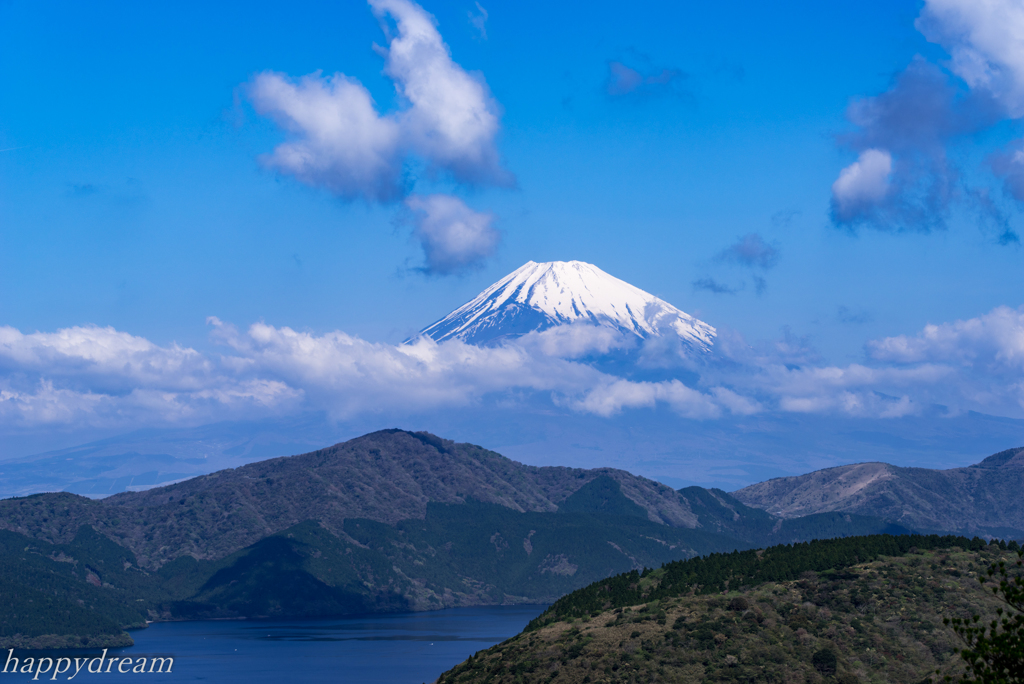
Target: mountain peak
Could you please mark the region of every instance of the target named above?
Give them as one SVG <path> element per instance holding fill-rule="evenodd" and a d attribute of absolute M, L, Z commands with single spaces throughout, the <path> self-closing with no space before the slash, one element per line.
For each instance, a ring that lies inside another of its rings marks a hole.
<path fill-rule="evenodd" d="M 613 328 L 642 339 L 673 333 L 700 351 L 709 351 L 716 335 L 714 328 L 653 295 L 610 275 L 594 265 L 580 261 L 529 262 L 487 288 L 471 301 L 424 329 L 419 333 L 439 341 L 458 339 L 471 344 L 492 344 L 556 326 L 580 323 Z"/>

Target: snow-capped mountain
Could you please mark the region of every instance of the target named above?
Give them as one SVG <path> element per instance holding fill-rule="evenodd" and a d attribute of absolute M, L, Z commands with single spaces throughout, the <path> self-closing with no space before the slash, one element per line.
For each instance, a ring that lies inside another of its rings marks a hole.
<path fill-rule="evenodd" d="M 578 261 L 538 263 L 531 261 L 489 287 L 472 300 L 420 332 L 437 341 L 456 339 L 475 345 L 488 345 L 557 326 L 581 323 L 611 328 L 641 339 L 671 335 L 678 336 L 687 346 L 702 352 L 710 351 L 716 336 L 714 328 L 653 295 L 608 274 L 592 264 Z"/>

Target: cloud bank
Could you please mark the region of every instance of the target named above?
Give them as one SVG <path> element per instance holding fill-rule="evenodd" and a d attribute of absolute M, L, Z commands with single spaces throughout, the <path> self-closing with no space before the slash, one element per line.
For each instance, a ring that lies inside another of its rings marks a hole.
<path fill-rule="evenodd" d="M 85 326 L 27 335 L 11 327 L 0 327 L 0 430 L 86 427 L 133 427 L 208 423 L 217 420 L 289 415 L 304 411 L 321 411 L 338 420 L 378 413 L 415 415 L 527 394 L 549 400 L 553 409 L 605 416 L 664 405 L 684 418 L 705 420 L 770 411 L 887 418 L 922 413 L 938 403 L 951 415 L 968 410 L 1024 418 L 1024 308 L 999 307 L 976 318 L 927 326 L 915 335 L 900 335 L 867 342 L 863 362 L 840 366 L 822 363 L 803 340 L 789 338 L 756 349 L 737 337 L 724 335 L 712 361 L 687 367 L 688 379 L 645 381 L 600 370 L 584 359 L 616 350 L 636 350 L 635 343 L 611 331 L 587 325 L 548 330 L 496 347 L 477 347 L 457 341 L 435 342 L 425 337 L 403 345 L 377 344 L 337 331 L 319 335 L 257 322 L 243 332 L 212 317 L 209 321 L 219 352 L 203 353 L 176 345 L 162 346 L 114 329 Z"/>

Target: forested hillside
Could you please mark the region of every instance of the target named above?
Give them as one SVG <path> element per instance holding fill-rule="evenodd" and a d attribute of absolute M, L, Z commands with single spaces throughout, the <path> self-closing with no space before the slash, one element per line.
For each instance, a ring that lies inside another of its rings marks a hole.
<path fill-rule="evenodd" d="M 438 684 L 541 682 L 584 684 L 607 682 L 864 682 L 917 684 L 937 670 L 956 677 L 963 669 L 954 652 L 960 643 L 943 618 L 993 615 L 1000 602 L 979 580 L 992 560 L 1013 557 L 1006 545 L 957 537 L 876 536 L 824 541 L 725 554 L 669 564 L 658 570 L 628 573 L 595 583 L 560 599 L 516 637 L 476 655 L 440 677 Z"/>

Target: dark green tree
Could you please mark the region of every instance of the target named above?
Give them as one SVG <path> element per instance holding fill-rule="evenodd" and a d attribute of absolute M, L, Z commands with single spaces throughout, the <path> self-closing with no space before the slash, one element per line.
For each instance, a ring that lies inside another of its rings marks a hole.
<path fill-rule="evenodd" d="M 945 623 L 951 626 L 966 646 L 958 652 L 969 668 L 962 681 L 989 684 L 1013 684 L 1024 683 L 1024 550 L 1019 550 L 1015 570 L 1002 561 L 992 564 L 987 573 L 990 579 L 998 581 L 998 586 L 993 588 L 993 593 L 1001 599 L 1006 606 L 997 609 L 997 618 L 986 624 L 976 615 L 970 619 L 945 619 Z"/>

